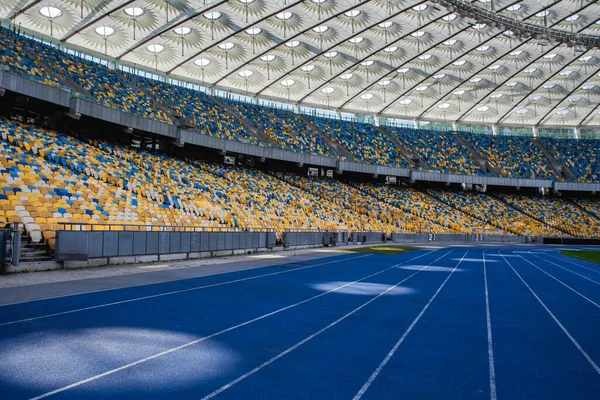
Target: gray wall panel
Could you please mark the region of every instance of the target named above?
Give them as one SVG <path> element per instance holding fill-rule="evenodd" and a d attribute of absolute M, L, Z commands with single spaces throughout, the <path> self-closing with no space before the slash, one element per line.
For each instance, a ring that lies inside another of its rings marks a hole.
<path fill-rule="evenodd" d="M 189 232 L 182 232 L 180 236 L 181 240 L 181 242 L 180 251 L 183 253 L 187 253 L 191 251 L 191 233 Z"/>
<path fill-rule="evenodd" d="M 217 250 L 218 248 L 218 233 L 210 232 L 208 234 L 208 250 L 213 251 Z"/>
<path fill-rule="evenodd" d="M 104 232 L 103 241 L 103 257 L 114 257 L 118 255 L 118 232 Z"/>
<path fill-rule="evenodd" d="M 200 237 L 200 251 L 204 252 L 205 251 L 209 251 L 210 243 L 210 237 L 208 232 L 201 232 Z"/>
<path fill-rule="evenodd" d="M 88 232 L 88 242 L 89 258 L 97 258 L 102 257 L 103 253 L 103 237 L 104 232 Z"/>
<path fill-rule="evenodd" d="M 181 251 L 181 232 L 168 232 L 170 237 L 170 245 L 169 252 L 172 253 L 180 253 Z"/>
<path fill-rule="evenodd" d="M 225 250 L 232 250 L 233 248 L 233 232 L 229 232 L 225 233 Z"/>
<path fill-rule="evenodd" d="M 158 254 L 160 249 L 159 242 L 159 232 L 147 232 L 146 237 L 146 248 L 147 254 Z"/>
<path fill-rule="evenodd" d="M 200 237 L 201 233 L 197 232 L 192 232 L 190 235 L 190 251 L 193 252 L 199 252 L 200 250 Z"/>
<path fill-rule="evenodd" d="M 171 239 L 169 232 L 159 232 L 159 243 L 158 241 L 159 247 L 159 254 L 165 254 L 170 253 L 170 237 Z"/>
<path fill-rule="evenodd" d="M 119 232 L 119 237 L 118 241 L 119 245 L 118 256 L 129 256 L 133 255 L 133 244 L 134 232 L 124 231 Z"/>
<path fill-rule="evenodd" d="M 147 245 L 146 240 L 147 232 L 133 232 L 133 254 L 136 255 L 143 255 L 147 254 Z"/>

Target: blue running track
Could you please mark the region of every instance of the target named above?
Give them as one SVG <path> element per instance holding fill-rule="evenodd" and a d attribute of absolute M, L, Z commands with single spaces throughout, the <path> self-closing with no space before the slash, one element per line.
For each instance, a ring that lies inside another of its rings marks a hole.
<path fill-rule="evenodd" d="M 309 261 L 135 287 L 28 302 L 0 307 L 0 399 L 319 399 L 600 399 L 600 266 L 562 256 L 552 248 L 516 247 L 456 247 L 412 252 L 397 256 L 348 254 Z"/>

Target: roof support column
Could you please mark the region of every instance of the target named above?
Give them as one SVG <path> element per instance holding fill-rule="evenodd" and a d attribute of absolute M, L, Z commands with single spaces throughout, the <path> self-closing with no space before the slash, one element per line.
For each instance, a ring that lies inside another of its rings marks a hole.
<path fill-rule="evenodd" d="M 458 126 L 457 121 L 453 121 L 452 124 L 452 130 L 454 131 L 458 131 Z"/>
<path fill-rule="evenodd" d="M 574 127 L 574 135 L 575 139 L 580 139 L 581 137 L 581 128 L 579 126 L 575 126 L 577 127 Z"/>
<path fill-rule="evenodd" d="M 536 138 L 539 136 L 539 128 L 538 126 L 534 126 L 532 127 L 533 137 Z"/>
<path fill-rule="evenodd" d="M 420 121 L 418 119 L 414 119 L 416 120 L 413 120 L 413 125 L 415 129 L 420 129 Z"/>
<path fill-rule="evenodd" d="M 377 128 L 378 127 L 380 126 L 380 119 L 379 115 L 374 115 L 374 124 Z"/>
<path fill-rule="evenodd" d="M 499 127 L 497 124 L 493 124 L 492 126 L 492 130 L 493 136 L 497 136 L 498 135 L 498 131 Z"/>

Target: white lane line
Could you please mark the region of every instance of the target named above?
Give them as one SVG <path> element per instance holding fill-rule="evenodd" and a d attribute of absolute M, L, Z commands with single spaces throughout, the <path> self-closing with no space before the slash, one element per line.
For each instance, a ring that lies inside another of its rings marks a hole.
<path fill-rule="evenodd" d="M 593 272 L 596 273 L 600 274 L 600 270 L 598 269 L 591 268 L 572 261 L 567 259 L 566 260 L 567 256 L 563 256 L 563 258 L 560 258 L 548 253 L 549 252 L 544 252 L 544 255 L 555 259 L 561 261 L 577 266 L 584 268 Z"/>
<path fill-rule="evenodd" d="M 261 278 L 265 277 L 278 275 L 335 263 L 352 260 L 364 257 L 371 256 L 367 254 L 356 257 L 348 258 L 296 268 L 270 273 L 258 275 L 212 284 L 200 286 L 174 291 L 167 292 L 124 300 L 65 311 L 27 318 L 0 323 L 0 327 L 10 325 L 43 319 L 80 312 L 129 303 L 156 298 L 189 292 L 204 289 L 222 286 Z"/>
<path fill-rule="evenodd" d="M 590 278 L 573 271 L 547 259 L 544 259 L 536 255 L 533 255 L 536 257 L 546 262 L 556 266 L 582 278 L 587 280 L 597 285 L 600 285 L 600 282 L 594 280 Z"/>
<path fill-rule="evenodd" d="M 578 295 L 598 308 L 600 308 L 600 305 L 570 286 L 538 266 L 534 263 L 527 259 L 521 256 L 518 256 L 530 264 L 559 283 L 564 286 Z"/>
<path fill-rule="evenodd" d="M 502 256 L 503 259 L 537 300 L 551 317 L 563 332 L 569 339 L 599 375 L 600 375 L 600 368 L 570 333 L 566 328 L 560 321 L 552 312 L 535 292 L 527 283 L 504 256 Z"/>
<path fill-rule="evenodd" d="M 447 253 L 418 270 L 413 273 L 369 300 L 336 320 L 318 331 L 309 336 L 275 356 L 258 366 L 218 389 L 202 398 L 202 400 L 206 400 L 211 399 L 245 379 L 258 372 L 274 362 L 295 350 L 314 338 L 331 328 L 335 326 L 352 315 L 359 311 L 398 286 L 407 281 L 417 274 L 435 263 L 450 253 Z"/>
<path fill-rule="evenodd" d="M 491 319 L 488 287 L 487 270 L 486 260 L 485 255 L 485 251 L 483 251 L 483 260 L 484 274 L 485 290 L 486 310 L 487 328 L 488 348 L 489 370 L 490 400 L 496 400 L 497 398 L 494 356 L 492 334 Z"/>
<path fill-rule="evenodd" d="M 234 330 L 264 319 L 282 312 L 296 307 L 351 285 L 365 280 L 397 267 L 398 266 L 438 251 L 434 250 L 402 262 L 385 269 L 327 291 L 306 299 L 244 322 L 212 334 L 207 336 L 202 337 L 184 344 L 155 354 L 113 369 L 62 387 L 57 389 L 32 398 L 29 400 L 37 400 L 49 397 L 68 390 L 99 379 L 127 369 L 146 362 L 169 354 L 208 340 Z M 451 250 L 442 256 L 446 256 L 452 252 Z M 359 258 L 355 256 L 353 259 Z"/>
<path fill-rule="evenodd" d="M 411 324 L 407 329 L 402 336 L 390 351 L 385 358 L 369 378 L 352 400 L 357 400 L 361 399 L 383 369 L 388 363 L 397 350 L 404 341 L 432 303 L 461 263 L 469 251 L 467 251 L 445 280 L 431 298 Z"/>

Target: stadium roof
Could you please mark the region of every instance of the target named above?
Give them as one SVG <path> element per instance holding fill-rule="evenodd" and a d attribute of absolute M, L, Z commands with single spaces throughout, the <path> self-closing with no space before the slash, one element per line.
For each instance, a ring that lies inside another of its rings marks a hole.
<path fill-rule="evenodd" d="M 0 0 L 0 16 L 5 19 L 68 44 L 86 48 L 124 62 L 145 66 L 173 76 L 240 93 L 324 108 L 402 118 L 481 124 L 561 126 L 600 126 L 600 57 L 596 49 L 559 44 L 555 41 L 517 38 L 502 26 L 463 18 L 458 13 L 433 2 L 390 0 L 343 1 L 333 0 Z M 600 5 L 597 1 L 577 0 L 554 1 L 538 0 L 509 1 L 503 0 L 476 0 L 473 5 L 513 18 L 560 31 L 596 35 L 600 30 Z"/>

